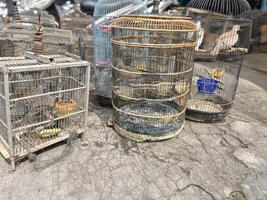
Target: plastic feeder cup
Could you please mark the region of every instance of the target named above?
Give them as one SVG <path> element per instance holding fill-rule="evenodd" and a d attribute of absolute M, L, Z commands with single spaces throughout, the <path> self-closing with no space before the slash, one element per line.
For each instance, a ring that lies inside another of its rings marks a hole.
<path fill-rule="evenodd" d="M 199 79 L 197 83 L 198 85 L 198 90 L 203 93 L 214 94 L 218 86 L 218 81 L 213 79 L 212 79 L 203 78 Z"/>

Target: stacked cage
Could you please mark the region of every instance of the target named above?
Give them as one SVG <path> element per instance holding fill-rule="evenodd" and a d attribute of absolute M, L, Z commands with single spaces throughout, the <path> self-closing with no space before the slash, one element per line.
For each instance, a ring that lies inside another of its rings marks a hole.
<path fill-rule="evenodd" d="M 0 57 L 0 151 L 5 158 L 11 161 L 13 168 L 16 161 L 34 152 L 66 139 L 73 133 L 80 134 L 86 130 L 86 121 L 88 106 L 89 77 L 90 73 L 88 63 L 69 56 L 58 55 L 44 56 L 27 52 L 25 57 Z"/>
<path fill-rule="evenodd" d="M 79 4 L 67 4 L 69 3 L 61 5 L 56 5 L 57 12 L 59 16 L 60 26 L 61 29 L 72 30 L 73 32 L 74 39 L 75 43 L 75 53 L 76 55 L 80 55 L 83 60 L 90 61 L 90 63 L 93 59 L 93 44 L 92 31 L 91 27 L 93 22 L 93 18 L 90 16 L 84 13 L 80 10 L 80 8 Z"/>
<path fill-rule="evenodd" d="M 51 15 L 46 11 L 44 11 L 40 12 L 39 10 L 35 10 L 34 9 L 30 10 L 24 11 L 20 13 L 20 22 L 23 23 L 34 24 L 38 25 L 41 21 L 41 23 L 44 27 L 57 28 L 58 26 L 58 24 L 55 19 L 53 15 Z M 42 17 L 41 18 L 39 23 L 39 17 L 40 13 Z"/>
<path fill-rule="evenodd" d="M 127 16 L 116 19 L 112 25 L 112 36 L 113 58 L 112 64 L 113 120 L 115 130 L 121 135 L 139 142 L 146 141 L 154 141 L 166 139 L 173 137 L 180 132 L 184 125 L 186 105 L 190 87 L 193 70 L 193 60 L 196 38 L 196 24 L 187 18 L 183 18 L 156 16 Z"/>
<path fill-rule="evenodd" d="M 251 27 L 251 22 L 247 20 L 235 19 L 203 19 L 197 22 L 198 30 L 198 37 L 196 49 L 195 64 L 190 98 L 188 102 L 187 118 L 195 121 L 204 122 L 216 122 L 222 120 L 228 113 L 233 103 L 238 83 L 239 76 L 245 54 L 248 52 Z"/>
<path fill-rule="evenodd" d="M 117 12 L 117 11 L 133 4 L 142 3 L 142 0 L 123 0 L 119 1 L 115 0 L 99 0 L 95 6 L 94 15 L 93 37 L 94 43 L 94 60 L 95 84 L 95 89 L 100 101 L 105 104 L 110 104 L 111 99 L 112 95 L 111 80 L 112 76 L 111 59 L 112 58 L 111 51 L 111 23 L 114 18 L 118 17 L 119 13 L 124 13 L 122 12 Z M 136 13 L 143 13 L 143 8 L 134 11 Z"/>
<path fill-rule="evenodd" d="M 13 24 L 9 24 L 6 30 L 2 34 L 2 39 L 3 45 L 1 48 L 5 49 L 0 56 L 22 56 L 25 51 L 32 49 L 35 30 L 37 29 L 37 24 L 19 23 L 15 23 Z M 53 28 L 49 28 L 45 27 L 43 36 L 44 46 L 44 54 L 56 54 L 68 52 L 73 53 L 74 49 L 74 41 L 72 31 L 68 30 L 64 30 Z"/>

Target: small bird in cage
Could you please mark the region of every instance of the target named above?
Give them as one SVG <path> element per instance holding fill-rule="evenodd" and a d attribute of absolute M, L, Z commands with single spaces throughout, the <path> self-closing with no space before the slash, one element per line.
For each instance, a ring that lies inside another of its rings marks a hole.
<path fill-rule="evenodd" d="M 222 34 L 216 42 L 215 46 L 212 52 L 212 55 L 216 55 L 222 50 L 231 50 L 233 46 L 237 43 L 239 38 L 238 31 L 240 31 L 240 26 L 238 25 L 234 25 L 232 29 L 232 30 Z"/>

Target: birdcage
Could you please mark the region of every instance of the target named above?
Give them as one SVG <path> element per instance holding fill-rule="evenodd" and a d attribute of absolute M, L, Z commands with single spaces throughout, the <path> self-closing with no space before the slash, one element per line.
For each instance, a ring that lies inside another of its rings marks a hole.
<path fill-rule="evenodd" d="M 34 35 L 37 25 L 31 24 L 17 23 L 9 24 L 7 29 L 2 35 L 3 44 L 2 48 L 5 49 L 0 56 L 22 56 L 25 51 L 33 49 L 32 48 Z M 43 42 L 44 40 L 44 54 L 55 54 L 67 52 L 74 53 L 74 44 L 73 34 L 71 30 L 64 30 L 44 27 Z"/>
<path fill-rule="evenodd" d="M 222 120 L 228 113 L 233 103 L 240 73 L 244 57 L 248 51 L 251 28 L 251 23 L 249 20 L 233 19 L 205 19 L 197 22 L 198 30 L 198 37 L 196 49 L 195 63 L 190 98 L 188 102 L 187 113 L 187 118 L 193 120 L 201 122 L 214 122 Z"/>
<path fill-rule="evenodd" d="M 93 41 L 92 30 L 90 29 L 85 30 L 87 31 L 80 32 L 79 39 L 79 43 L 80 55 L 82 59 L 90 62 L 91 63 L 95 62 L 94 61 L 93 57 L 94 55 L 94 48 Z"/>
<path fill-rule="evenodd" d="M 72 4 L 68 6 L 66 5 L 61 5 L 57 4 L 56 7 L 57 12 L 59 16 L 60 28 L 65 29 L 72 30 L 75 28 L 85 28 L 93 22 L 93 18 L 90 16 L 84 13 L 80 10 L 80 8 L 79 4 Z"/>
<path fill-rule="evenodd" d="M 39 20 L 39 14 L 41 13 L 41 23 L 44 27 L 57 28 L 58 28 L 58 24 L 55 19 L 54 16 L 51 15 L 46 11 L 39 12 L 41 11 L 33 9 L 31 10 L 27 10 L 20 13 L 20 22 L 25 23 L 33 24 L 38 25 L 40 23 Z"/>
<path fill-rule="evenodd" d="M 192 77 L 193 67 L 193 60 L 196 38 L 196 24 L 187 18 L 156 16 L 126 16 L 115 20 L 112 26 L 112 43 L 113 51 L 112 74 L 112 82 L 113 96 L 112 100 L 113 108 L 113 122 L 116 131 L 121 135 L 139 142 L 144 141 L 154 141 L 166 139 L 173 137 L 180 132 L 184 125 L 185 121 L 185 116 L 186 104 Z"/>
<path fill-rule="evenodd" d="M 112 95 L 111 80 L 112 75 L 111 70 L 111 21 L 115 18 L 122 14 L 126 13 L 130 13 L 130 12 L 138 14 L 143 12 L 145 8 L 145 4 L 137 9 L 135 8 L 130 8 L 134 4 L 143 3 L 143 0 L 119 0 L 121 1 L 113 0 L 99 0 L 95 6 L 94 15 L 93 35 L 94 45 L 94 70 L 96 78 L 96 92 L 98 96 L 100 101 L 105 104 L 110 104 Z"/>
<path fill-rule="evenodd" d="M 183 9 L 182 16 L 188 16 L 196 20 L 199 19 L 205 18 L 212 19 L 217 18 L 222 19 L 230 17 L 224 14 L 219 13 L 210 11 L 208 10 L 199 9 L 195 8 L 187 7 Z"/>
<path fill-rule="evenodd" d="M 90 51 L 88 52 L 87 46 L 92 46 L 91 34 L 88 34 L 88 30 L 85 28 L 90 27 L 91 27 L 93 22 L 93 17 L 86 14 L 81 11 L 80 8 L 79 4 L 71 4 L 67 2 L 66 4 L 60 5 L 61 4 L 56 5 L 57 12 L 59 16 L 60 26 L 63 29 L 72 30 L 75 43 L 75 54 L 77 55 L 84 56 L 80 54 L 82 50 L 83 52 L 84 53 L 91 53 Z M 81 40 L 91 42 L 91 44 L 89 43 L 86 47 L 84 43 L 81 47 L 80 42 Z M 87 57 L 92 57 L 92 54 L 88 55 L 85 56 Z"/>
<path fill-rule="evenodd" d="M 237 16 L 241 14 L 243 12 L 251 10 L 251 8 L 247 0 L 191 0 L 187 5 L 186 7 L 197 8 L 197 9 L 206 10 L 213 12 L 220 13 L 226 15 Z"/>
<path fill-rule="evenodd" d="M 252 52 L 258 51 L 261 52 L 267 52 L 267 12 L 262 11 L 258 10 L 254 10 L 242 13 L 240 16 L 240 17 L 245 19 L 249 19 L 253 21 L 253 25 L 251 41 L 251 48 Z"/>
<path fill-rule="evenodd" d="M 0 57 L 0 151 L 5 158 L 11 161 L 14 168 L 14 162 L 34 152 L 66 139 L 74 132 L 81 135 L 86 129 L 86 120 L 88 107 L 89 77 L 90 72 L 88 62 L 80 60 L 73 56 L 57 55 L 38 55 L 33 53 L 27 52 L 24 57 Z"/>

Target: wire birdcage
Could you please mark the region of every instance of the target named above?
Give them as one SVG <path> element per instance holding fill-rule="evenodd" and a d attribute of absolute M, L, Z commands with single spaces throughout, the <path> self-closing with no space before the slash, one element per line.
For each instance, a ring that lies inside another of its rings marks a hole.
<path fill-rule="evenodd" d="M 187 7 L 195 8 L 203 10 L 208 10 L 213 12 L 220 13 L 226 15 L 237 16 L 241 14 L 243 12 L 251 10 L 251 8 L 247 0 L 192 0 L 187 4 L 186 8 Z"/>
<path fill-rule="evenodd" d="M 119 0 L 121 1 L 113 0 L 99 0 L 95 6 L 94 15 L 93 37 L 94 43 L 94 69 L 96 81 L 96 92 L 102 103 L 110 104 L 112 95 L 111 80 L 112 75 L 111 70 L 111 57 L 112 59 L 111 50 L 111 23 L 112 19 L 116 18 L 121 12 L 113 13 L 119 10 L 131 5 L 144 2 L 141 0 Z M 132 12 L 138 14 L 143 12 L 145 7 L 142 7 Z"/>
<path fill-rule="evenodd" d="M 80 60 L 73 56 L 57 55 L 38 55 L 30 52 L 26 52 L 25 57 L 0 57 L 0 151 L 5 158 L 11 161 L 14 168 L 15 161 L 46 147 L 64 140 L 68 138 L 73 130 L 79 134 L 86 130 L 86 119 L 88 111 L 89 85 L 89 79 L 90 71 L 88 62 Z"/>
<path fill-rule="evenodd" d="M 112 100 L 113 108 L 113 122 L 116 131 L 121 135 L 139 142 L 144 141 L 154 141 L 166 139 L 173 137 L 180 132 L 184 125 L 185 121 L 185 116 L 186 104 L 192 77 L 193 67 L 193 60 L 196 38 L 196 24 L 187 18 L 182 18 L 158 16 L 127 16 L 116 19 L 112 25 L 112 43 L 113 51 L 112 74 L 112 88 L 113 96 Z"/>
<path fill-rule="evenodd" d="M 240 16 L 241 18 L 248 19 L 253 21 L 253 25 L 251 41 L 251 48 L 252 52 L 258 51 L 263 52 L 267 52 L 267 12 L 265 12 L 258 10 L 254 10 L 242 13 Z"/>
<path fill-rule="evenodd" d="M 222 120 L 228 113 L 233 103 L 238 83 L 239 76 L 243 62 L 244 56 L 248 52 L 251 29 L 251 21 L 238 19 L 203 19 L 197 22 L 198 30 L 198 37 L 196 49 L 195 63 L 190 98 L 188 102 L 187 113 L 187 118 L 199 122 L 216 122 Z"/>

